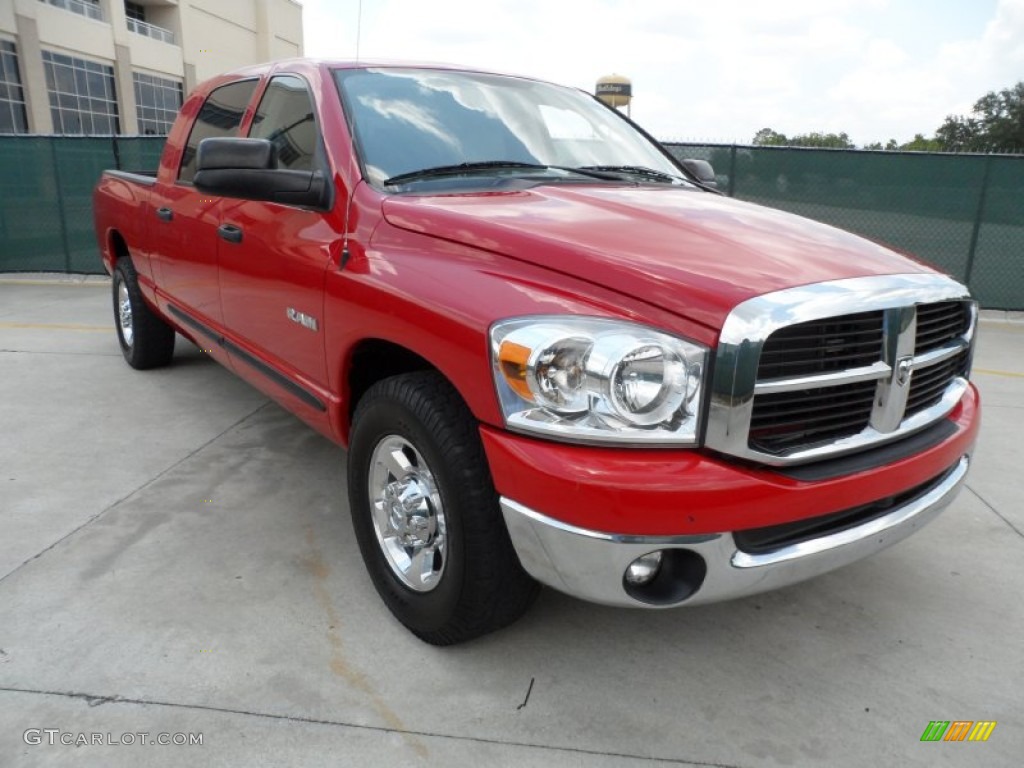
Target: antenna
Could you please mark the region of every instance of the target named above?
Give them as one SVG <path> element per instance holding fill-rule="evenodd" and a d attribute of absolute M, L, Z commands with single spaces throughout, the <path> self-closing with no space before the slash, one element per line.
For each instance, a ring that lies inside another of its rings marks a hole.
<path fill-rule="evenodd" d="M 357 63 L 360 58 L 361 28 L 362 12 L 362 0 L 359 0 L 358 5 L 357 26 L 356 49 L 356 54 L 355 58 Z"/>

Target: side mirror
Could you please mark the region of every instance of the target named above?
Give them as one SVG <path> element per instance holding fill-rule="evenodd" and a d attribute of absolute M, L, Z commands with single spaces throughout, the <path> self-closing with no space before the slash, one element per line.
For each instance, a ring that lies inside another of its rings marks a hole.
<path fill-rule="evenodd" d="M 321 171 L 301 171 L 277 168 L 277 149 L 270 140 L 245 138 L 207 138 L 199 143 L 197 155 L 197 170 L 192 181 L 196 188 L 212 195 L 320 208 L 325 208 L 329 199 L 327 180 Z"/>
<path fill-rule="evenodd" d="M 684 159 L 682 162 L 683 167 L 700 182 L 704 185 L 712 188 L 717 189 L 716 175 L 712 166 L 709 162 L 698 159 Z"/>

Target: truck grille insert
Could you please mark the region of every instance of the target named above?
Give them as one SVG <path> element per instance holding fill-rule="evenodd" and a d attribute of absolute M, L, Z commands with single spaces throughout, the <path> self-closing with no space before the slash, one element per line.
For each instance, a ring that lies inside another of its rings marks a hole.
<path fill-rule="evenodd" d="M 802 323 L 778 330 L 769 337 L 762 350 L 758 374 L 760 380 L 837 371 L 872 364 L 881 358 L 883 335 L 883 312 L 877 311 Z"/>
<path fill-rule="evenodd" d="M 806 449 L 860 433 L 869 427 L 880 380 L 888 380 L 889 374 L 882 374 L 871 380 L 847 383 L 830 381 L 825 386 L 755 395 L 749 430 L 749 448 L 772 455 Z M 885 360 L 885 312 L 879 311 L 846 315 L 792 325 L 773 332 L 763 344 L 756 378 L 759 383 L 803 376 L 837 373 L 870 366 Z M 969 362 L 969 348 L 961 341 L 970 328 L 969 304 L 959 300 L 919 305 L 916 310 L 915 356 L 959 344 L 964 348 L 954 357 L 914 370 L 904 412 L 905 418 L 938 404 L 954 379 L 965 375 Z"/>
<path fill-rule="evenodd" d="M 946 417 L 967 389 L 977 309 L 961 284 L 940 275 L 898 275 L 882 277 L 860 278 L 788 289 L 752 299 L 733 310 L 723 327 L 717 352 L 705 445 L 719 452 L 770 465 L 784 466 L 828 459 L 864 450 L 908 436 Z"/>
<path fill-rule="evenodd" d="M 773 459 L 814 452 L 850 438 L 868 444 L 885 440 L 909 418 L 938 407 L 951 386 L 962 387 L 970 367 L 973 308 L 971 302 L 962 300 L 933 302 L 826 317 L 775 329 L 761 345 L 744 449 L 757 456 Z M 749 364 L 748 360 L 739 358 L 738 365 Z"/>
<path fill-rule="evenodd" d="M 966 376 L 969 360 L 969 350 L 964 350 L 955 357 L 915 372 L 910 387 L 908 400 L 905 412 L 907 416 L 912 415 L 937 404 L 952 380 L 957 377 Z"/>
<path fill-rule="evenodd" d="M 750 430 L 750 446 L 769 454 L 836 439 L 859 432 L 868 425 L 877 386 L 874 380 L 835 387 L 802 390 L 758 396 L 755 401 Z"/>
<path fill-rule="evenodd" d="M 968 333 L 970 325 L 970 316 L 967 303 L 953 301 L 922 305 L 917 309 L 917 328 L 914 353 L 919 354 L 939 348 Z"/>

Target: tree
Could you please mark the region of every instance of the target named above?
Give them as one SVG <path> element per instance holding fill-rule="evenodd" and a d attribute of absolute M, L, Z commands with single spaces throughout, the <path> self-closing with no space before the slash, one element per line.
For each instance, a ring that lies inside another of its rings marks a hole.
<path fill-rule="evenodd" d="M 969 116 L 949 115 L 931 138 L 927 138 L 920 132 L 910 141 L 900 145 L 892 138 L 883 146 L 879 141 L 865 145 L 864 149 L 942 152 L 1011 152 L 1024 153 L 1024 80 L 1012 87 L 988 93 L 976 101 Z M 756 132 L 753 141 L 754 146 L 781 146 L 849 149 L 855 147 L 846 133 L 826 133 L 814 132 L 790 137 L 767 127 Z"/>
<path fill-rule="evenodd" d="M 971 116 L 948 116 L 936 132 L 936 137 L 948 151 L 1011 152 L 1024 152 L 1024 80 L 1010 88 L 991 92 L 982 97 L 974 104 Z"/>
<path fill-rule="evenodd" d="M 986 148 L 979 121 L 971 118 L 950 115 L 936 131 L 935 138 L 940 144 L 944 151 L 955 152 L 970 152 L 985 151 Z"/>
<path fill-rule="evenodd" d="M 752 143 L 756 146 L 789 146 L 790 142 L 785 135 L 766 127 L 756 132 Z"/>
<path fill-rule="evenodd" d="M 937 138 L 925 138 L 923 134 L 917 133 L 911 141 L 899 146 L 899 150 L 914 151 L 939 152 L 944 151 L 944 144 Z"/>
<path fill-rule="evenodd" d="M 974 113 L 979 115 L 983 131 L 990 145 L 993 150 L 1014 151 L 1024 150 L 1024 80 L 1011 87 L 998 92 L 989 92 L 974 105 Z"/>
<path fill-rule="evenodd" d="M 789 141 L 790 146 L 803 147 L 848 149 L 855 148 L 847 133 L 843 132 L 838 134 L 834 133 L 829 133 L 825 134 L 818 132 L 795 136 Z"/>
<path fill-rule="evenodd" d="M 886 150 L 888 151 L 897 150 L 901 148 L 895 139 L 890 138 L 884 145 L 880 142 L 875 142 L 864 145 L 863 149 L 868 150 Z"/>
<path fill-rule="evenodd" d="M 856 147 L 845 132 L 837 134 L 833 133 L 824 134 L 817 132 L 795 136 L 790 139 L 786 135 L 769 128 L 763 128 L 756 133 L 753 140 L 754 146 L 781 146 L 827 148 L 852 148 Z"/>

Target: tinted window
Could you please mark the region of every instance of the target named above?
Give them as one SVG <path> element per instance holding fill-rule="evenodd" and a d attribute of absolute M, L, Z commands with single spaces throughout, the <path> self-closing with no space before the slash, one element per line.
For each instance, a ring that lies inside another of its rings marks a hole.
<path fill-rule="evenodd" d="M 280 76 L 273 79 L 268 86 L 258 108 L 250 130 L 250 137 L 268 139 L 276 146 L 279 168 L 308 171 L 318 167 L 315 158 L 318 139 L 311 97 L 304 81 L 294 76 Z"/>
<path fill-rule="evenodd" d="M 199 143 L 205 138 L 218 137 L 227 137 L 235 135 L 257 84 L 258 80 L 248 80 L 229 84 L 216 89 L 209 95 L 200 112 L 189 136 L 183 155 L 178 180 L 191 181 L 196 171 L 196 156 Z"/>

